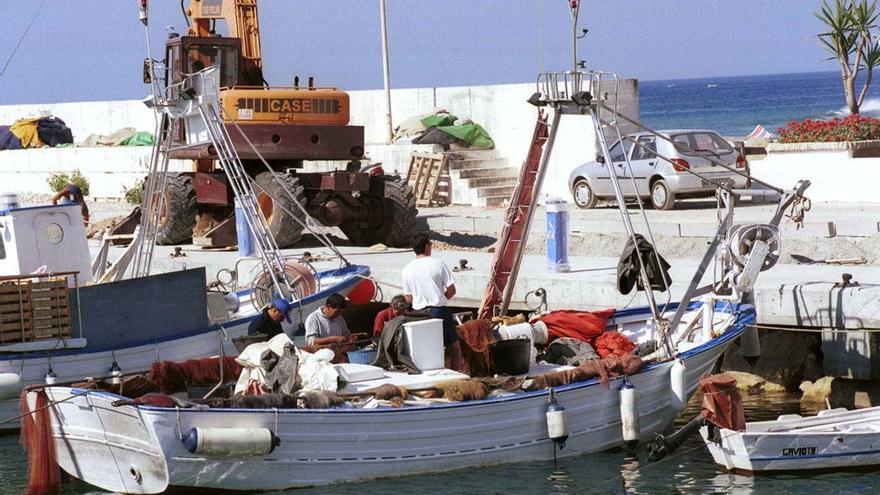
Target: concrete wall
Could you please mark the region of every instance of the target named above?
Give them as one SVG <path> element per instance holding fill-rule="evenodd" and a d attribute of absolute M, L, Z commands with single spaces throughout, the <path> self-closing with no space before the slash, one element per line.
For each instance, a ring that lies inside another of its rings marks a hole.
<path fill-rule="evenodd" d="M 484 127 L 494 139 L 500 156 L 508 158 L 511 165 L 518 167 L 526 156 L 536 117 L 536 109 L 525 101 L 535 90 L 534 84 L 508 84 L 502 85 L 463 87 L 400 89 L 392 91 L 393 121 L 395 125 L 412 116 L 430 113 L 436 108 L 443 108 L 457 116 L 470 118 Z M 44 180 L 53 172 L 78 169 L 90 177 L 93 197 L 117 197 L 122 195 L 121 186 L 132 186 L 149 166 L 149 148 L 75 148 L 10 151 L 0 152 L 0 189 L 24 192 L 49 192 Z M 122 127 L 134 127 L 139 130 L 153 131 L 153 113 L 137 100 L 120 101 L 0 106 L 0 124 L 10 124 L 20 117 L 50 113 L 64 120 L 73 131 L 75 142 L 83 141 L 89 134 L 108 134 Z M 567 177 L 575 166 L 594 157 L 596 153 L 595 137 L 590 120 L 584 117 L 564 116 L 543 190 L 546 194 L 568 197 Z M 386 145 L 385 99 L 383 90 L 351 91 L 351 123 L 365 126 L 365 140 L 372 159 L 384 161 L 390 170 L 406 171 L 410 148 Z M 626 80 L 621 83 L 620 110 L 628 115 L 638 115 L 637 81 Z M 174 168 L 189 169 L 187 165 L 175 164 Z"/>
<path fill-rule="evenodd" d="M 831 151 L 774 152 L 772 148 L 764 159 L 749 161 L 753 176 L 785 189 L 792 188 L 799 179 L 809 179 L 812 184 L 805 194 L 813 201 L 836 202 L 859 202 L 880 203 L 880 195 L 877 194 L 876 185 L 880 183 L 880 158 L 852 158 L 847 150 Z"/>

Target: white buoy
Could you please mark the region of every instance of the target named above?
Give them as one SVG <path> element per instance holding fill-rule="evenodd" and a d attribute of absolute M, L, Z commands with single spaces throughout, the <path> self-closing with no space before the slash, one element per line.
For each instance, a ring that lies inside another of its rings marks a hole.
<path fill-rule="evenodd" d="M 270 430 L 266 428 L 210 428 L 194 427 L 184 434 L 181 440 L 187 450 L 194 454 L 209 457 L 229 457 L 262 456 L 270 454 L 280 443 L 280 439 Z"/>
<path fill-rule="evenodd" d="M 114 360 L 111 365 L 110 372 L 111 377 L 110 382 L 112 384 L 117 385 L 121 384 L 122 380 L 122 376 L 123 374 L 121 369 L 118 365 L 118 363 Z"/>
<path fill-rule="evenodd" d="M 684 363 L 681 359 L 675 359 L 670 369 L 670 390 L 671 394 L 670 401 L 672 409 L 677 413 L 682 411 L 686 404 L 686 367 Z"/>
<path fill-rule="evenodd" d="M 761 355 L 760 340 L 757 329 L 753 327 L 750 327 L 741 335 L 740 340 L 741 347 L 740 349 L 741 355 L 745 361 L 751 365 L 755 364 Z"/>
<path fill-rule="evenodd" d="M 639 422 L 636 392 L 635 387 L 624 377 L 624 382 L 620 389 L 620 412 L 621 418 L 622 436 L 625 443 L 630 446 L 634 445 L 639 440 Z"/>
<path fill-rule="evenodd" d="M 546 415 L 548 436 L 560 449 L 564 448 L 565 443 L 569 435 L 566 415 L 564 407 L 558 404 L 555 396 L 555 392 L 551 388 Z"/>
<path fill-rule="evenodd" d="M 6 373 L 0 373 L 0 400 L 10 399 L 19 397 L 22 387 L 21 375 L 17 373 L 8 372 Z"/>
<path fill-rule="evenodd" d="M 50 366 L 45 377 L 45 383 L 48 385 L 53 385 L 57 383 L 57 375 Z"/>

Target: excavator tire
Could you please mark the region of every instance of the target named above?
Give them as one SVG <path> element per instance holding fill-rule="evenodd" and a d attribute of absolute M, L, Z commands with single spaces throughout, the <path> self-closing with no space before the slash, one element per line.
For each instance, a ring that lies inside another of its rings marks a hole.
<path fill-rule="evenodd" d="M 168 245 L 179 244 L 190 241 L 193 235 L 193 229 L 196 224 L 197 206 L 196 195 L 191 176 L 183 174 L 168 174 L 166 181 L 156 239 L 156 243 L 160 245 Z"/>
<path fill-rule="evenodd" d="M 416 217 L 417 213 L 416 202 L 413 192 L 407 181 L 398 177 L 385 176 L 379 179 L 385 181 L 384 187 L 386 196 L 383 200 L 383 217 L 380 225 L 366 226 L 353 222 L 343 223 L 339 227 L 354 244 L 364 246 L 370 246 L 378 243 L 382 243 L 390 247 L 409 247 L 416 228 Z"/>
<path fill-rule="evenodd" d="M 263 172 L 256 175 L 255 181 L 263 190 L 256 188 L 255 192 L 258 204 L 269 225 L 270 231 L 274 237 L 277 244 L 280 248 L 289 247 L 300 241 L 305 227 L 284 211 L 286 209 L 296 214 L 301 211 L 278 181 L 283 181 L 286 189 L 292 193 L 303 207 L 306 203 L 304 189 L 297 177 L 289 174 L 279 173 L 273 174 L 269 172 Z M 280 202 L 284 209 L 276 207 L 276 200 Z M 304 221 L 304 215 L 298 218 Z"/>

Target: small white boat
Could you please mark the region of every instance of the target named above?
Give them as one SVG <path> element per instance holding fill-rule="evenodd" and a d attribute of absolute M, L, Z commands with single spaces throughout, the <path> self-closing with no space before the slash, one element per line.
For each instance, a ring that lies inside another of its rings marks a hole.
<path fill-rule="evenodd" d="M 777 420 L 747 423 L 745 431 L 733 431 L 725 428 L 701 427 L 700 432 L 716 464 L 726 470 L 746 473 L 851 468 L 880 465 L 880 406 L 860 410 L 834 409 L 820 411 L 816 416 L 804 417 L 794 414 L 780 416 Z"/>

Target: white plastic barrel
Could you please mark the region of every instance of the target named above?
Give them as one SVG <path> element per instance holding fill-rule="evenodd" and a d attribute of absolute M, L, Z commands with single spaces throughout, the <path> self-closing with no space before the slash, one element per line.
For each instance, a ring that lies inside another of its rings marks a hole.
<path fill-rule="evenodd" d="M 20 204 L 18 195 L 16 193 L 8 192 L 3 192 L 0 196 L 0 211 L 8 211 L 14 209 L 19 208 Z"/>
<path fill-rule="evenodd" d="M 276 436 L 267 428 L 208 428 L 194 427 L 185 434 L 181 440 L 188 451 L 194 454 L 209 457 L 232 457 L 261 456 L 270 454 L 280 442 Z"/>
<path fill-rule="evenodd" d="M 672 409 L 677 413 L 682 411 L 686 404 L 686 368 L 684 362 L 680 359 L 676 359 L 670 369 L 670 401 Z"/>
<path fill-rule="evenodd" d="M 441 319 L 433 318 L 425 320 L 404 323 L 405 346 L 404 351 L 418 368 L 423 371 L 444 368 L 443 323 Z"/>

